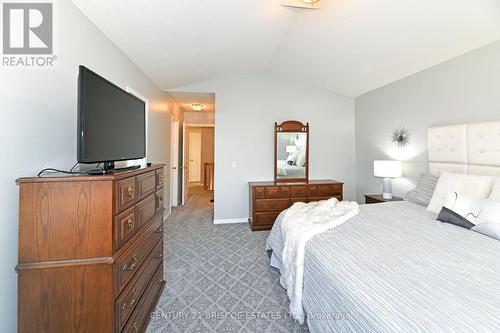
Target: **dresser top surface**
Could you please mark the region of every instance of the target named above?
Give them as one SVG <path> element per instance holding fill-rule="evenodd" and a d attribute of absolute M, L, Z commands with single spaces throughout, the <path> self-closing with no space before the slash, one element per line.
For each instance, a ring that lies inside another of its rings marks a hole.
<path fill-rule="evenodd" d="M 75 174 L 74 175 L 59 173 L 55 173 L 51 175 L 46 175 L 42 177 L 23 177 L 16 180 L 17 183 L 32 183 L 55 182 L 67 182 L 90 181 L 108 181 L 119 180 L 138 175 L 163 168 L 166 165 L 162 164 L 155 164 L 149 167 L 142 168 L 124 171 L 113 172 L 102 175 L 97 175 Z"/>
<path fill-rule="evenodd" d="M 307 182 L 285 182 L 263 181 L 257 181 L 249 182 L 249 186 L 251 187 L 258 186 L 293 186 L 316 185 L 333 184 L 342 185 L 343 183 L 339 181 L 333 180 L 310 180 Z"/>

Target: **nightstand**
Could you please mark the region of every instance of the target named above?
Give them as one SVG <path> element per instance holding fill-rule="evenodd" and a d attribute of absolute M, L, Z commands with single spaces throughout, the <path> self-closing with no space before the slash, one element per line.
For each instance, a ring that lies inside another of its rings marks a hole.
<path fill-rule="evenodd" d="M 382 195 L 380 194 L 376 194 L 378 195 L 364 195 L 365 197 L 365 202 L 366 204 L 370 204 L 386 202 L 392 202 L 403 201 L 403 198 L 395 196 L 394 195 L 392 199 L 384 199 Z"/>

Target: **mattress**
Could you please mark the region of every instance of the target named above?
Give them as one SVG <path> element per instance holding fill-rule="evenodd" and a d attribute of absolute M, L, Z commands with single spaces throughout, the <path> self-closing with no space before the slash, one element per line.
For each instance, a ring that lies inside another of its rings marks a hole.
<path fill-rule="evenodd" d="M 359 215 L 345 224 L 316 236 L 308 242 L 305 251 L 303 302 L 309 328 L 313 332 L 500 332 L 500 241 L 467 229 L 435 221 L 436 216 L 424 208 L 408 202 L 394 202 L 361 206 Z M 281 234 L 282 213 L 275 223 L 267 241 L 267 247 L 279 262 L 282 253 Z"/>
<path fill-rule="evenodd" d="M 295 165 L 289 165 L 286 161 L 282 160 L 278 160 L 277 167 L 277 175 L 281 177 L 281 178 L 285 177 L 290 178 L 301 178 L 305 177 L 305 167 L 303 167 Z"/>

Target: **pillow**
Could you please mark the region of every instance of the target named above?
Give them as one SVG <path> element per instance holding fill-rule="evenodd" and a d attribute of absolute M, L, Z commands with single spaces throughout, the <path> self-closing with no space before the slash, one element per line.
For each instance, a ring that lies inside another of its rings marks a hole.
<path fill-rule="evenodd" d="M 492 191 L 490 195 L 490 199 L 499 200 L 500 200 L 500 178 L 496 178 L 496 179 L 493 186 Z"/>
<path fill-rule="evenodd" d="M 298 157 L 300 153 L 301 152 L 297 150 L 294 152 L 289 154 L 289 155 L 286 161 L 287 163 L 287 164 L 291 165 L 295 164 Z"/>
<path fill-rule="evenodd" d="M 428 206 L 435 189 L 437 183 L 439 178 L 433 175 L 427 174 L 423 174 L 420 178 L 416 187 L 412 190 L 407 192 L 404 196 L 404 200 L 410 202 L 426 207 Z"/>
<path fill-rule="evenodd" d="M 304 167 L 306 162 L 306 153 L 305 151 L 301 151 L 301 152 L 298 156 L 296 161 L 296 165 L 300 167 Z"/>
<path fill-rule="evenodd" d="M 465 218 L 459 214 L 445 207 L 443 207 L 437 218 L 437 220 L 441 221 L 441 222 L 453 224 L 467 229 L 470 229 L 475 226 L 475 225 Z"/>
<path fill-rule="evenodd" d="M 448 194 L 443 207 L 448 209 L 458 214 L 466 219 L 475 225 L 480 222 L 478 219 L 486 203 L 487 199 L 477 198 L 467 195 L 459 194 L 455 192 L 450 191 Z"/>
<path fill-rule="evenodd" d="M 436 186 L 435 190 L 427 208 L 427 210 L 435 213 L 439 213 L 444 205 L 448 192 L 451 191 L 466 195 L 469 195 L 476 198 L 486 198 L 490 195 L 495 177 L 460 174 L 446 172 L 442 172 Z"/>
<path fill-rule="evenodd" d="M 487 223 L 482 223 L 475 226 L 470 229 L 477 232 L 478 232 L 496 239 L 500 240 L 500 222 L 485 222 Z"/>

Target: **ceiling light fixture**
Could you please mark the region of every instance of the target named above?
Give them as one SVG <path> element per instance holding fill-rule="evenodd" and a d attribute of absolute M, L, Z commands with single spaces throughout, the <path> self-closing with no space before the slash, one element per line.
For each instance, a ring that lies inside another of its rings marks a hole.
<path fill-rule="evenodd" d="M 199 103 L 196 103 L 192 104 L 192 107 L 193 111 L 201 111 L 205 109 L 205 105 Z"/>
<path fill-rule="evenodd" d="M 320 1 L 321 0 L 301 0 L 303 3 L 312 5 L 313 4 L 314 4 Z"/>

